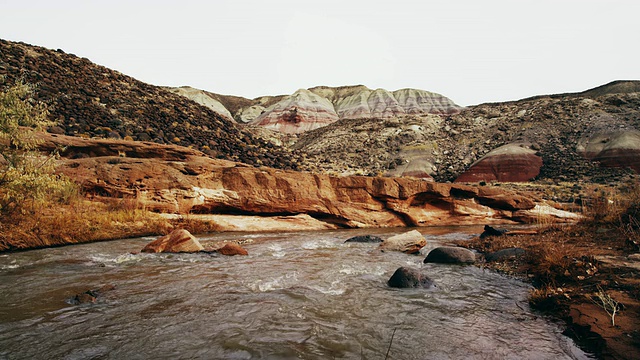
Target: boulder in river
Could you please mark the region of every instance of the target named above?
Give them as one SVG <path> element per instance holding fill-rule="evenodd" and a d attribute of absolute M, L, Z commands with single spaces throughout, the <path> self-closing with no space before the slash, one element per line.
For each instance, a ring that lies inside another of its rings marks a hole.
<path fill-rule="evenodd" d="M 161 252 L 172 253 L 177 253 L 184 252 L 189 253 L 198 252 L 204 250 L 203 246 L 200 243 L 188 230 L 182 229 L 178 229 L 173 231 L 169 234 L 161 237 L 146 245 L 141 251 L 149 253 L 157 253 Z"/>
<path fill-rule="evenodd" d="M 429 288 L 434 285 L 433 280 L 419 270 L 406 267 L 399 267 L 387 282 L 388 286 L 396 288 Z"/>
<path fill-rule="evenodd" d="M 380 245 L 381 250 L 399 251 L 404 252 L 410 254 L 415 254 L 419 253 L 420 249 L 426 245 L 426 241 L 424 237 L 418 230 L 413 230 L 408 232 L 393 236 L 383 241 Z"/>
<path fill-rule="evenodd" d="M 371 235 L 363 235 L 359 236 L 355 236 L 350 238 L 345 241 L 345 243 L 353 242 L 364 243 L 378 243 L 383 242 L 383 239 L 377 236 Z"/>
<path fill-rule="evenodd" d="M 475 254 L 471 251 L 465 248 L 457 247 L 444 246 L 442 247 L 438 247 L 429 252 L 427 256 L 424 261 L 424 263 L 436 263 L 459 264 L 471 264 L 475 262 Z"/>
<path fill-rule="evenodd" d="M 226 243 L 225 245 L 215 251 L 223 255 L 231 256 L 238 255 L 248 255 L 248 253 L 246 249 L 245 249 L 241 246 L 235 243 Z"/>

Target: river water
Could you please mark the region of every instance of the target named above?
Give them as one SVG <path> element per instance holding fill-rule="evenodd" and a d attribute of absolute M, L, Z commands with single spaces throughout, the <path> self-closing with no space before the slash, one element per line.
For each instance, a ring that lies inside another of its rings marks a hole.
<path fill-rule="evenodd" d="M 230 257 L 201 254 L 135 254 L 153 238 L 130 239 L 0 255 L 0 359 L 386 359 L 416 359 L 584 359 L 588 357 L 563 336 L 558 325 L 530 311 L 526 299 L 530 287 L 522 282 L 473 266 L 421 264 L 430 249 L 455 239 L 464 239 L 482 230 L 478 227 L 468 228 L 419 228 L 429 243 L 420 256 L 376 251 L 377 244 L 343 244 L 344 240 L 354 235 L 375 234 L 385 238 L 407 229 L 348 230 L 270 234 L 222 234 L 200 237 L 200 241 L 237 240 L 253 241 L 244 246 L 251 255 Z M 399 266 L 423 268 L 437 284 L 436 289 L 389 289 L 385 283 Z M 74 295 L 106 284 L 114 285 L 115 289 L 106 293 L 94 304 L 71 305 L 67 301 Z"/>

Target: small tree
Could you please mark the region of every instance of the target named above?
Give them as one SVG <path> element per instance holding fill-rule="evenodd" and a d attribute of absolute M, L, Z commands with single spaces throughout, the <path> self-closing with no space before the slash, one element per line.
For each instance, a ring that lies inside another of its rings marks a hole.
<path fill-rule="evenodd" d="M 40 142 L 35 135 L 36 131 L 40 131 L 51 124 L 47 119 L 48 112 L 46 104 L 33 100 L 34 86 L 19 81 L 0 92 L 0 215 L 5 215 L 24 209 L 26 203 L 35 204 L 44 200 L 58 199 L 69 193 L 74 186 L 69 180 L 54 174 L 52 156 L 44 157 L 35 151 Z M 4 82 L 0 77 L 0 85 Z"/>

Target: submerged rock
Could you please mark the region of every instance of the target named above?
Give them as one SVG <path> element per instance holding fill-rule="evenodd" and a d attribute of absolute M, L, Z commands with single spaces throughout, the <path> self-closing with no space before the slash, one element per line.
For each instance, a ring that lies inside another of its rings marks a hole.
<path fill-rule="evenodd" d="M 141 251 L 148 253 L 158 253 L 162 252 L 169 253 L 176 253 L 185 252 L 189 253 L 198 252 L 204 250 L 203 246 L 200 243 L 188 230 L 182 229 L 178 229 L 173 231 L 169 234 L 161 237 L 146 245 Z"/>
<path fill-rule="evenodd" d="M 396 288 L 429 288 L 435 286 L 432 279 L 418 270 L 410 268 L 403 267 L 398 268 L 387 282 L 388 286 Z"/>
<path fill-rule="evenodd" d="M 414 254 L 419 253 L 420 249 L 426 245 L 426 241 L 424 237 L 418 230 L 413 230 L 408 232 L 401 234 L 393 236 L 383 241 L 380 245 L 380 250 L 400 251 L 409 254 Z"/>
<path fill-rule="evenodd" d="M 350 238 L 345 241 L 345 243 L 353 242 L 364 243 L 378 243 L 383 242 L 383 239 L 377 236 L 369 235 L 364 235 L 360 236 L 355 236 Z"/>
<path fill-rule="evenodd" d="M 89 290 L 82 293 L 76 295 L 68 300 L 68 303 L 75 305 L 96 303 L 97 299 L 105 293 L 114 290 L 116 286 L 108 284 L 97 289 Z"/>
<path fill-rule="evenodd" d="M 471 251 L 467 249 L 459 247 L 453 247 L 445 246 L 433 249 L 427 256 L 424 261 L 424 263 L 437 263 L 460 264 L 471 264 L 475 262 L 475 254 Z"/>

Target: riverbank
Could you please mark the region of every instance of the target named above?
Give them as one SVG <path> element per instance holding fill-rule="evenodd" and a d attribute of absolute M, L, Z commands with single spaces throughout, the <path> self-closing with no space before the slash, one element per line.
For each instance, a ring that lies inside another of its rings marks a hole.
<path fill-rule="evenodd" d="M 573 225 L 549 226 L 536 235 L 495 236 L 459 242 L 459 245 L 474 249 L 488 255 L 499 250 L 516 248 L 525 249 L 521 256 L 493 259 L 489 256 L 481 266 L 493 269 L 531 282 L 535 288 L 531 293 L 529 300 L 532 308 L 566 321 L 567 327 L 565 334 L 573 338 L 579 345 L 603 359 L 637 359 L 640 354 L 640 256 L 638 246 L 639 235 L 635 211 L 631 217 L 615 222 L 591 221 Z"/>

